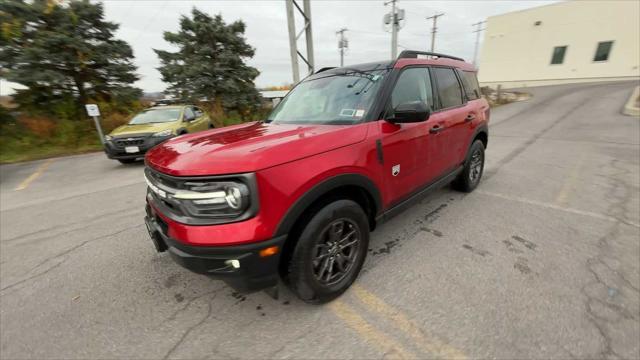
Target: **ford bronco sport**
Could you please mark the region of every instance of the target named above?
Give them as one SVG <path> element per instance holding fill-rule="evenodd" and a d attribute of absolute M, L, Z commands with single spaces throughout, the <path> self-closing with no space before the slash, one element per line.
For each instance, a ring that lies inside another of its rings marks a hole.
<path fill-rule="evenodd" d="M 456 189 L 469 192 L 477 186 L 482 175 L 488 136 L 489 105 L 480 95 L 475 68 L 461 59 L 443 54 L 403 51 L 397 60 L 321 70 L 298 83 L 265 121 L 249 123 L 182 136 L 155 147 L 146 156 L 145 178 L 148 184 L 146 224 L 157 251 L 168 251 L 174 260 L 189 270 L 224 280 L 234 288 L 245 291 L 273 288 L 281 278 L 304 301 L 314 303 L 327 302 L 343 293 L 358 276 L 368 251 L 369 234 L 376 226 L 426 193 L 451 182 Z"/>
<path fill-rule="evenodd" d="M 105 144 L 104 151 L 110 159 L 115 159 L 123 163 L 130 163 L 144 156 L 147 150 L 160 143 L 175 136 L 213 128 L 213 124 L 206 112 L 195 106 L 189 105 L 171 105 L 169 106 L 157 106 L 146 109 L 136 115 L 126 124 L 115 129 L 109 134 L 105 136 Z"/>

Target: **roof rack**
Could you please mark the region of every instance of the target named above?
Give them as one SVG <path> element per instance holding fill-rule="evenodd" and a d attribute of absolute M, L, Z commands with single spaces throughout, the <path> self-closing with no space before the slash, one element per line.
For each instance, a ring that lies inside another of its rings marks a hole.
<path fill-rule="evenodd" d="M 329 70 L 336 68 L 337 67 L 324 67 L 318 70 L 313 74 L 315 74 Z"/>
<path fill-rule="evenodd" d="M 449 55 L 439 53 L 408 50 L 403 50 L 398 57 L 398 59 L 407 58 L 418 58 L 418 55 L 432 56 L 434 57 L 443 58 L 447 58 L 460 61 L 464 61 L 464 59 L 457 57 Z"/>

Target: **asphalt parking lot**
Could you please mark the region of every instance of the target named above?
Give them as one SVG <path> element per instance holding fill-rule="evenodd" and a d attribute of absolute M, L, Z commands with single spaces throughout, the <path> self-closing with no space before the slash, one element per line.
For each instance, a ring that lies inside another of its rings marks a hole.
<path fill-rule="evenodd" d="M 263 293 L 239 295 L 221 283 L 183 270 L 165 254 L 156 254 L 143 224 L 145 187 L 141 165 L 124 166 L 97 153 L 0 167 L 0 358 L 461 358 L 640 358 L 640 121 L 619 113 L 636 82 L 531 88 L 533 99 L 493 109 L 485 177 L 477 191 L 464 195 L 445 187 L 375 231 L 365 268 L 354 287 L 338 300 L 323 306 L 306 305 L 284 290 L 278 301 Z"/>

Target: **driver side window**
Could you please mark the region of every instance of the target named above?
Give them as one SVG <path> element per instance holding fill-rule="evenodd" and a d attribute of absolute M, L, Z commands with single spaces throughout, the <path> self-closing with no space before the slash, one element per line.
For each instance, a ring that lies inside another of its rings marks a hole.
<path fill-rule="evenodd" d="M 401 73 L 391 95 L 391 103 L 392 109 L 403 103 L 420 101 L 426 104 L 429 109 L 433 109 L 433 93 L 430 80 L 428 68 L 408 68 Z"/>

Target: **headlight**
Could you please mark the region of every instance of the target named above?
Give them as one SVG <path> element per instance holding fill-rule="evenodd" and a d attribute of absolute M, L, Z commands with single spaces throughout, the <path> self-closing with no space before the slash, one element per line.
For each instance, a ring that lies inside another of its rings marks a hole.
<path fill-rule="evenodd" d="M 167 129 L 153 134 L 153 137 L 162 137 L 169 136 L 173 134 L 173 130 L 169 129 Z"/>
<path fill-rule="evenodd" d="M 114 138 L 113 137 L 109 135 L 105 135 L 104 139 L 106 140 L 104 141 L 110 141 Z"/>
<path fill-rule="evenodd" d="M 233 218 L 239 216 L 249 207 L 250 201 L 250 192 L 248 187 L 241 182 L 225 181 L 220 182 L 202 183 L 186 183 L 189 190 L 179 190 L 170 196 L 178 200 L 186 209 L 190 214 L 199 217 L 228 218 Z"/>
<path fill-rule="evenodd" d="M 147 168 L 145 172 L 145 179 L 148 185 L 149 192 L 153 194 L 158 204 L 164 207 L 163 213 L 176 221 L 191 224 L 217 224 L 248 219 L 256 214 L 258 210 L 257 186 L 254 174 L 240 174 L 227 177 L 204 178 L 196 177 L 176 177 L 154 172 Z"/>

